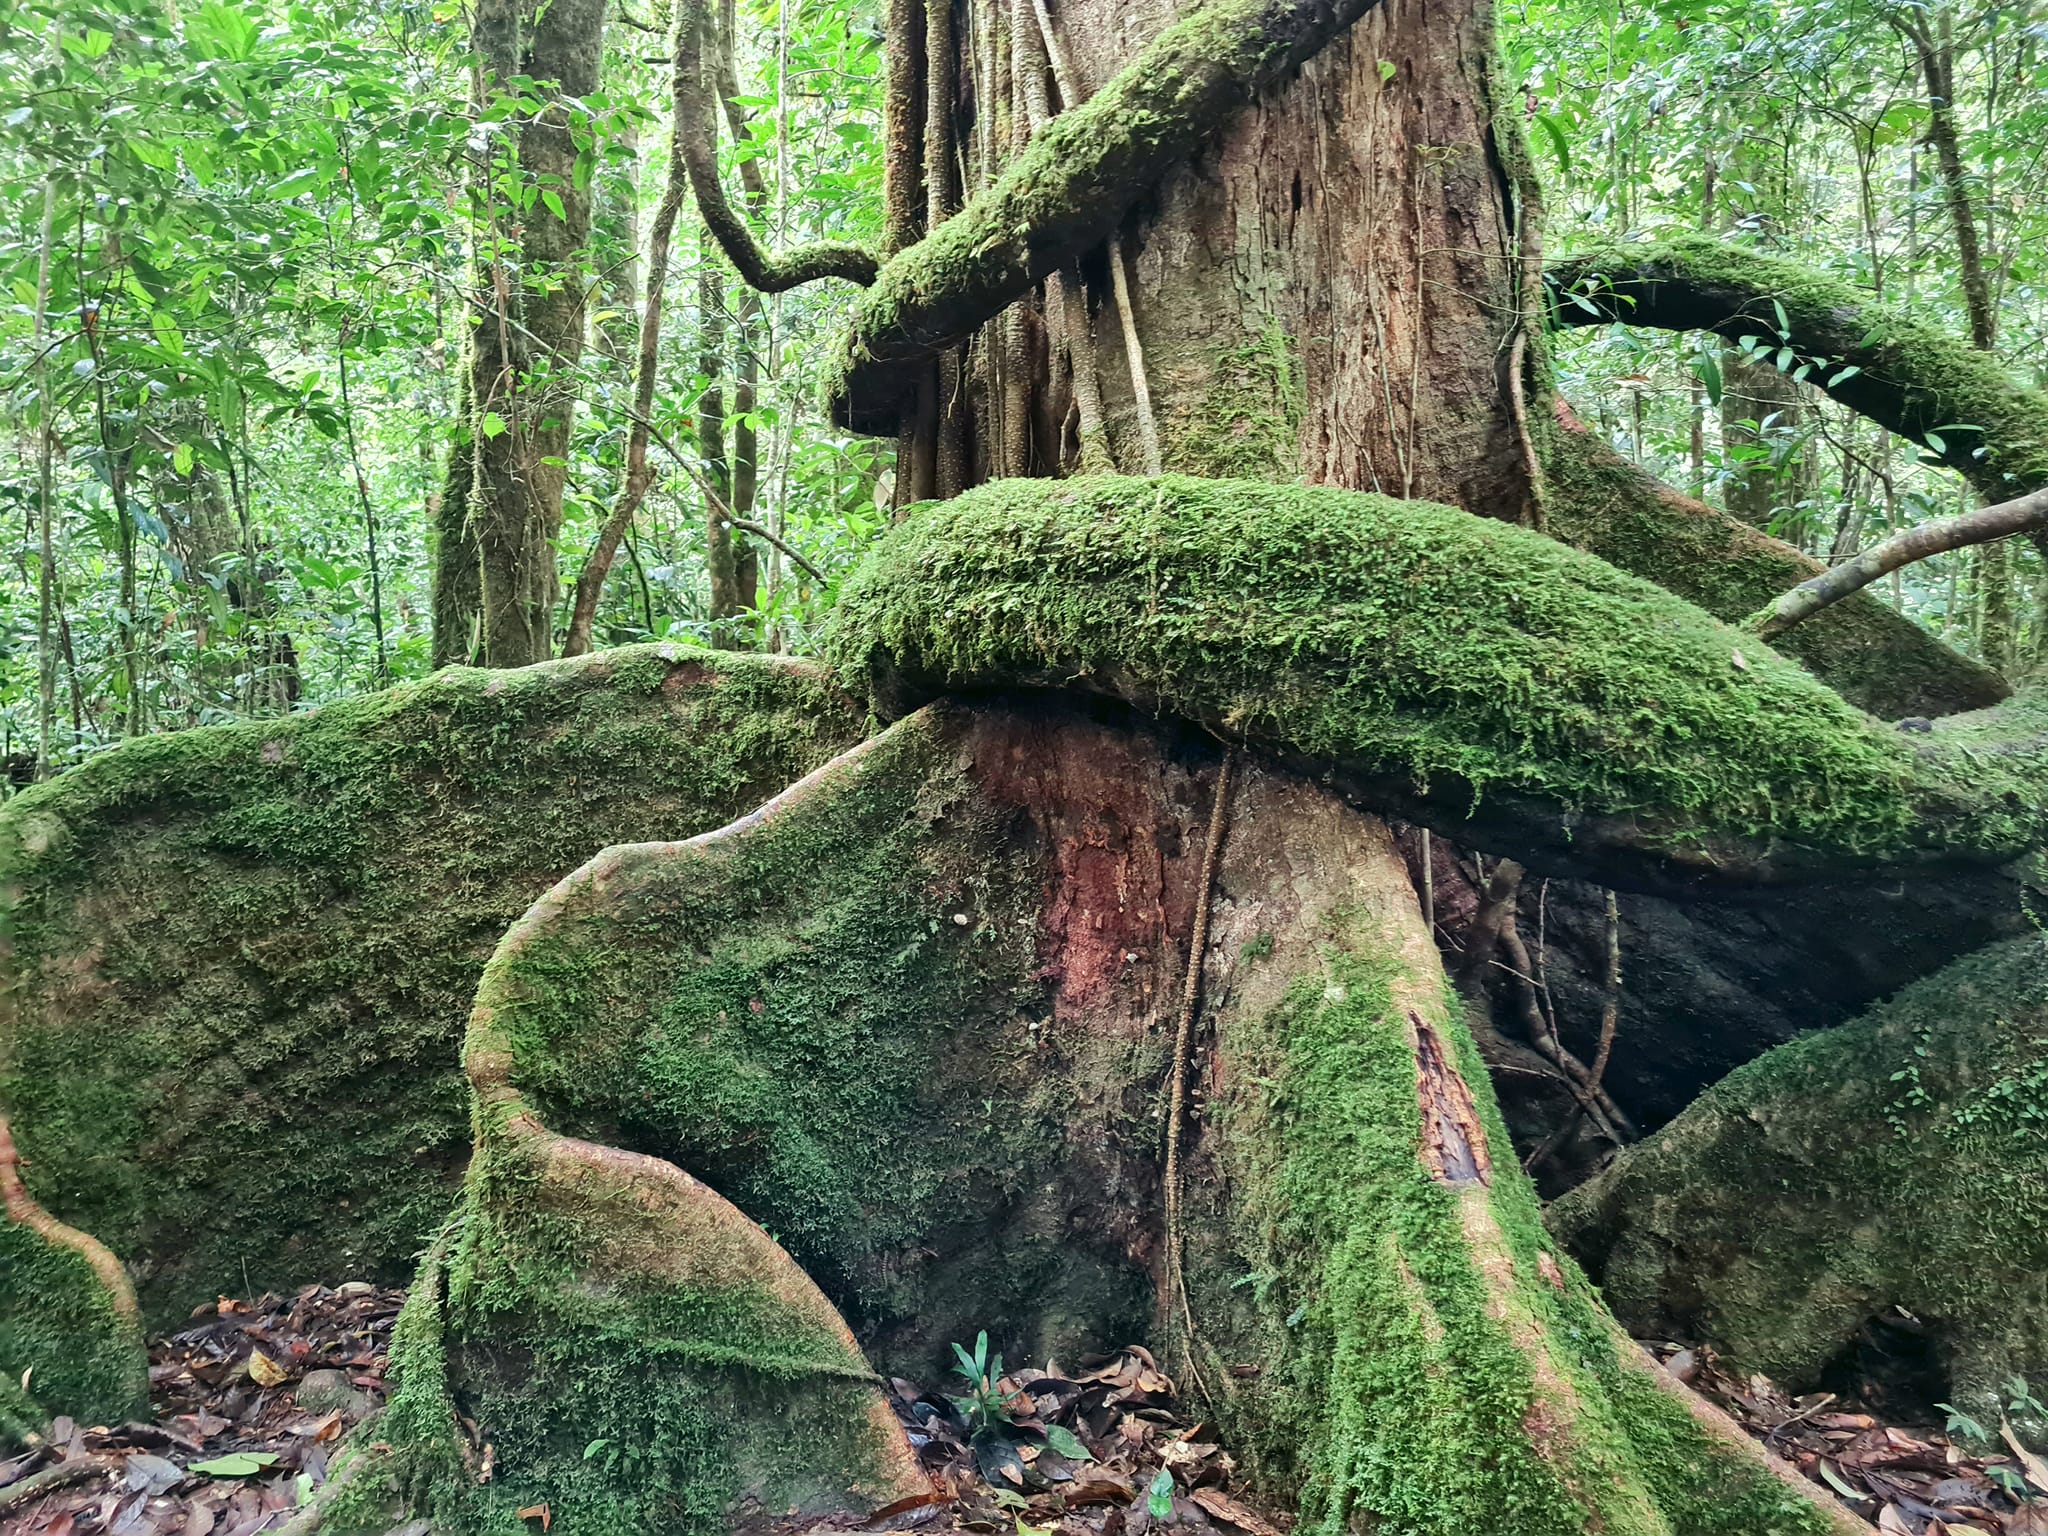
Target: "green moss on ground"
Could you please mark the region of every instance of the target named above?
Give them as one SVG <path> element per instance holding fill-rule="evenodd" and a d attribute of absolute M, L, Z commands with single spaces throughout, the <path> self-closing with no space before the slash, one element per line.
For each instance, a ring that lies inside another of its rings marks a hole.
<path fill-rule="evenodd" d="M 735 817 L 859 737 L 862 718 L 814 669 L 681 647 L 652 645 L 503 674 L 460 669 L 288 720 L 206 728 L 134 741 L 0 807 L 0 944 L 12 982 L 0 996 L 0 1105 L 12 1118 L 29 1188 L 53 1214 L 101 1238 L 135 1268 L 146 1305 L 167 1317 L 231 1284 L 286 1289 L 308 1278 L 407 1273 L 422 1237 L 444 1214 L 469 1147 L 458 1047 L 481 966 L 507 923 L 552 881 L 610 841 L 691 834 Z"/>
<path fill-rule="evenodd" d="M 1731 1073 L 1674 1121 L 1551 1209 L 1551 1227 L 1586 1260 L 1618 1314 L 1632 1326 L 1715 1342 L 1743 1367 L 1762 1370 L 1804 1390 L 1872 1318 L 1900 1305 L 1927 1323 L 1949 1373 L 1952 1401 L 1996 1424 L 1998 1384 L 2013 1374 L 2048 1382 L 2048 936 L 2032 935 L 1982 951 L 1909 988 L 1855 1022 L 1780 1047 Z"/>
<path fill-rule="evenodd" d="M 2005 858 L 2031 844 L 2047 801 L 2036 785 L 2038 752 L 2014 742 L 2001 754 L 1951 749 L 1939 732 L 1919 751 L 1790 663 L 1670 594 L 1538 535 L 1439 506 L 1326 489 L 1193 479 L 997 482 L 919 511 L 889 534 L 846 588 L 827 646 L 845 681 L 911 693 L 1008 682 L 1081 686 L 1227 728 L 1253 743 L 1341 773 L 1381 804 L 1547 858 L 1639 880 L 1671 866 L 1733 878 L 1950 855 Z"/>

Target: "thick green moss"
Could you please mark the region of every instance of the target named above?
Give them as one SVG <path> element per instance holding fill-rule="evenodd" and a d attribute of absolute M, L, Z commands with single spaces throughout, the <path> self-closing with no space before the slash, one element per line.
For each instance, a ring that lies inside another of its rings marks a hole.
<path fill-rule="evenodd" d="M 44 1427 L 52 1416 L 66 1413 L 82 1424 L 119 1423 L 144 1415 L 147 1402 L 147 1368 L 141 1332 L 131 1312 L 122 1310 L 83 1255 L 0 1216 L 0 1446 Z"/>
<path fill-rule="evenodd" d="M 762 1288 L 668 1284 L 590 1261 L 595 1233 L 611 1234 L 629 1206 L 566 1212 L 514 1157 L 499 1151 L 480 1157 L 463 1215 L 431 1253 L 393 1339 L 395 1394 L 373 1431 L 381 1462 L 323 1523 L 343 1534 L 388 1529 L 396 1502 L 431 1516 L 442 1531 L 510 1536 L 525 1529 L 516 1511 L 543 1502 L 564 1536 L 728 1530 L 742 1491 L 772 1514 L 834 1507 L 828 1470 L 875 1461 L 871 1375 L 844 1337 L 810 1324 Z M 495 1476 L 479 1479 L 487 1445 Z"/>
<path fill-rule="evenodd" d="M 1871 1318 L 1898 1304 L 1928 1323 L 1952 1379 L 1953 1401 L 1996 1419 L 1995 1387 L 2012 1374 L 2048 1380 L 2048 936 L 2034 935 L 1985 950 L 1911 987 L 1857 1022 L 1784 1045 L 1731 1074 L 1665 1128 L 1552 1209 L 1551 1226 L 1586 1259 L 1618 1313 L 1633 1325 L 1716 1341 L 1739 1362 L 1805 1388 Z"/>
<path fill-rule="evenodd" d="M 1964 477 L 1989 501 L 2002 501 L 2048 485 L 2048 396 L 2023 384 L 1996 359 L 1840 278 L 1734 243 L 1704 236 L 1687 236 L 1660 243 L 1604 246 L 1575 256 L 1546 273 L 1555 291 L 1585 296 L 1597 314 L 1568 301 L 1557 303 L 1555 316 L 1566 324 L 1620 323 L 1756 337 L 1775 349 L 1787 343 L 1813 368 L 1808 381 L 1848 406 L 1923 446 Z"/>
<path fill-rule="evenodd" d="M 1051 1005 L 1034 944 L 1044 876 L 1014 810 L 974 796 L 957 758 L 963 716 L 940 714 L 908 722 L 833 770 L 843 777 L 738 835 L 696 849 L 619 849 L 564 890 L 562 909 L 506 947 L 486 972 L 469 1054 L 504 1049 L 522 1103 L 558 1132 L 657 1154 L 703 1178 L 763 1224 L 831 1294 L 868 1341 L 908 1371 L 945 1366 L 948 1342 L 985 1326 L 1043 1357 L 1143 1322 L 1143 1290 L 1116 1257 L 1090 1258 L 1033 1218 L 1037 1201 L 1067 1177 L 1068 1130 L 1085 1116 L 1086 1091 L 1073 1080 L 1027 1070 Z M 1083 1338 L 1060 1331 L 1095 1308 Z"/>
<path fill-rule="evenodd" d="M 1425 1168 L 1410 1012 L 1449 1041 L 1456 1070 L 1472 1088 L 1486 1146 L 1510 1147 L 1479 1058 L 1440 976 L 1402 975 L 1399 943 L 1369 916 L 1353 911 L 1332 927 L 1322 974 L 1299 978 L 1271 1010 L 1234 1018 L 1218 1036 L 1227 1087 L 1210 1106 L 1230 1246 L 1213 1250 L 1196 1295 L 1209 1381 L 1222 1393 L 1213 1406 L 1261 1479 L 1298 1486 L 1306 1528 L 1329 1535 L 1361 1528 L 1407 1536 L 1462 1536 L 1480 1527 L 1522 1533 L 1795 1533 L 1838 1529 L 1820 1507 L 1772 1475 L 1750 1451 L 1709 1438 L 1682 1403 L 1653 1383 L 1568 1260 L 1561 1262 L 1542 1231 L 1534 1190 L 1509 1160 L 1495 1163 L 1490 1186 L 1448 1187 Z M 1248 1380 L 1227 1369 L 1233 1360 L 1259 1365 Z"/>
<path fill-rule="evenodd" d="M 681 1283 L 676 1266 L 707 1274 L 730 1224 L 679 1244 L 671 1162 L 689 1168 L 780 1234 L 878 1345 L 905 1359 L 985 1325 L 1008 1343 L 1101 1302 L 1048 1255 L 1098 1244 L 1154 1300 L 1139 1263 L 1161 1252 L 1152 1199 L 1174 945 L 1146 925 L 1187 907 L 1200 823 L 1171 750 L 1213 769 L 1214 748 L 1120 719 L 1153 767 L 1132 773 L 1104 723 L 1067 704 L 1015 703 L 921 711 L 738 826 L 691 843 L 611 850 L 551 892 L 511 933 L 486 972 L 467 1047 L 480 1133 L 460 1227 L 433 1257 L 399 1330 L 399 1389 L 379 1433 L 415 1506 L 459 1534 L 510 1531 L 507 1510 L 544 1499 L 564 1533 L 718 1529 L 755 1473 L 738 1460 L 766 1400 L 803 1419 L 775 1443 L 843 1467 L 874 1453 L 807 1430 L 815 1410 L 856 1424 L 858 1354 L 791 1310 L 790 1291 Z M 1193 1335 L 1168 1326 L 1161 1347 L 1195 1348 L 1215 1409 L 1269 1494 L 1296 1495 L 1316 1532 L 1463 1533 L 1475 1527 L 1640 1536 L 1826 1532 L 1827 1514 L 1774 1479 L 1746 1446 L 1718 1446 L 1633 1363 L 1589 1292 L 1546 1248 L 1532 1188 L 1507 1159 L 1485 1187 L 1451 1188 L 1426 1167 L 1410 1019 L 1424 1019 L 1478 1097 L 1481 1144 L 1509 1146 L 1386 831 L 1292 777 L 1253 767 L 1233 812 L 1218 951 L 1247 957 L 1208 999 L 1218 1041 L 1189 1223 Z M 457 1402 L 499 1456 L 489 1488 L 462 1474 Z M 1183 785 L 1173 811 L 1135 783 Z M 1171 860 L 1179 873 L 1145 884 L 1146 859 Z"/>
<path fill-rule="evenodd" d="M 645 647 L 507 673 L 456 670 L 304 716 L 136 740 L 0 807 L 0 937 L 11 979 L 0 999 L 0 1104 L 12 1117 L 29 1187 L 54 1214 L 102 1238 L 136 1268 L 145 1300 L 166 1316 L 229 1285 L 287 1288 L 311 1277 L 402 1273 L 447 1205 L 469 1144 L 457 1049 L 480 969 L 504 926 L 552 880 L 613 840 L 693 833 L 731 819 L 859 736 L 861 718 L 813 669 L 680 647 Z"/>
<path fill-rule="evenodd" d="M 1681 867 L 1713 877 L 1855 867 L 1929 855 L 2007 857 L 2030 844 L 2047 800 L 2035 782 L 2038 754 L 2022 741 L 1999 753 L 1952 750 L 1940 732 L 1919 752 L 1788 662 L 1665 592 L 1541 536 L 1441 507 L 1326 489 L 1192 479 L 997 482 L 922 510 L 890 533 L 848 585 L 827 644 L 846 681 L 916 691 L 1002 683 L 1045 683 L 1101 690 L 1224 728 L 1267 748 L 1334 769 L 1380 804 L 1542 859 L 1642 881 Z"/>
<path fill-rule="evenodd" d="M 1288 338 L 1275 326 L 1262 337 L 1213 358 L 1205 371 L 1208 382 L 1201 395 L 1183 411 L 1169 415 L 1165 423 L 1165 460 L 1182 473 L 1221 478 L 1289 481 L 1300 477 L 1298 436 L 1304 399 L 1294 350 Z"/>

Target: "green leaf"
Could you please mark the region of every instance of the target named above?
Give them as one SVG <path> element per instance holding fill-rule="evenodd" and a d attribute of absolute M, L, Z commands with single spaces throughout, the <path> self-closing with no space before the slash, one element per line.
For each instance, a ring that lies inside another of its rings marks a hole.
<path fill-rule="evenodd" d="M 1093 1455 L 1074 1433 L 1064 1426 L 1055 1424 L 1047 1427 L 1045 1433 L 1048 1447 L 1056 1453 L 1071 1460 L 1082 1461 L 1094 1461 Z"/>
<path fill-rule="evenodd" d="M 190 1463 L 188 1471 L 214 1477 L 245 1477 L 258 1475 L 275 1465 L 279 1459 L 278 1454 L 266 1452 L 236 1452 L 207 1461 Z"/>
<path fill-rule="evenodd" d="M 173 452 L 173 468 L 179 476 L 188 476 L 192 474 L 195 461 L 194 451 L 190 443 L 178 443 Z"/>
<path fill-rule="evenodd" d="M 1162 1466 L 1150 1485 L 1147 1504 L 1148 1512 L 1153 1520 L 1164 1520 L 1172 1516 L 1173 1476 L 1170 1467 Z"/>
<path fill-rule="evenodd" d="M 1392 81 L 1398 71 L 1398 66 L 1393 60 L 1381 59 L 1376 62 L 1380 79 L 1383 84 Z"/>
<path fill-rule="evenodd" d="M 1781 340 L 1789 340 L 1790 336 L 1789 320 L 1782 303 L 1774 297 L 1772 302 L 1778 323 L 1778 334 Z"/>
<path fill-rule="evenodd" d="M 540 194 L 541 199 L 557 219 L 566 223 L 566 214 L 563 202 L 559 194 L 552 190 L 542 189 Z"/>
<path fill-rule="evenodd" d="M 1849 365 L 1839 370 L 1831 376 L 1828 382 L 1828 387 L 1832 388 L 1863 371 L 1859 365 Z"/>
<path fill-rule="evenodd" d="M 493 439 L 507 431 L 507 424 L 502 416 L 495 412 L 485 412 L 481 420 L 481 430 L 487 439 Z"/>
<path fill-rule="evenodd" d="M 1534 120 L 1542 129 L 1559 161 L 1561 172 L 1569 178 L 1571 171 L 1571 157 L 1568 138 L 1554 114 L 1537 113 Z"/>
<path fill-rule="evenodd" d="M 1717 357 L 1710 352 L 1702 352 L 1697 359 L 1695 372 L 1704 386 L 1710 402 L 1717 410 L 1721 405 L 1724 389 L 1724 379 Z"/>

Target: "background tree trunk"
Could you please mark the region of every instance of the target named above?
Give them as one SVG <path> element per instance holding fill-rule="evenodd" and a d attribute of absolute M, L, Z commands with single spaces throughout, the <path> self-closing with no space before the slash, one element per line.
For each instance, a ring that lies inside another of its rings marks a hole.
<path fill-rule="evenodd" d="M 575 175 L 579 151 L 566 113 L 552 105 L 523 120 L 516 143 L 520 180 L 537 194 L 523 211 L 500 206 L 488 182 L 478 189 L 478 247 L 459 445 L 438 516 L 434 660 L 475 660 L 491 666 L 520 666 L 549 656 L 557 582 L 554 540 L 559 532 L 566 460 L 586 322 L 581 262 L 592 219 L 589 181 Z M 474 18 L 475 100 L 479 107 L 520 74 L 541 82 L 548 97 L 585 97 L 599 82 L 606 0 L 553 0 L 536 7 L 519 0 L 482 0 Z"/>

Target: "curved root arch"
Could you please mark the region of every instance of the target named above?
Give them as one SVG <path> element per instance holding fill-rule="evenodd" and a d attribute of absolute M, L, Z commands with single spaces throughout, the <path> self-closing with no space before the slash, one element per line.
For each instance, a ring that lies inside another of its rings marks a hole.
<path fill-rule="evenodd" d="M 1790 349 L 1787 372 L 1806 367 L 1806 381 L 1843 405 L 1909 440 L 1962 476 L 1989 502 L 2000 502 L 2048 487 L 2048 395 L 2020 384 L 1996 359 L 1844 281 L 1799 264 L 1703 236 L 1653 244 L 1605 247 L 1550 266 L 1545 273 L 1557 322 L 1569 326 L 1616 323 L 1679 331 L 1706 331 L 1730 340 L 1755 337 L 1776 352 Z"/>
<path fill-rule="evenodd" d="M 1206 723 L 1273 754 L 1335 774 L 1366 804 L 1557 871 L 1650 890 L 1711 886 L 1950 862 L 2003 861 L 2034 845 L 2044 819 L 2037 707 L 2025 699 L 1909 737 L 1857 711 L 1803 670 L 1664 591 L 1535 534 L 1430 504 L 1324 489 L 1172 477 L 996 482 L 927 509 L 889 535 L 842 597 L 829 647 L 849 680 L 869 682 L 885 712 L 940 691 L 995 685 L 1081 688 Z"/>

